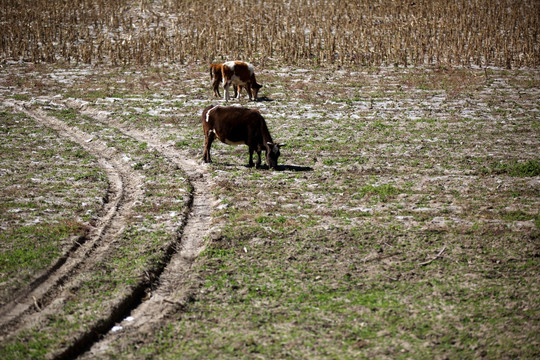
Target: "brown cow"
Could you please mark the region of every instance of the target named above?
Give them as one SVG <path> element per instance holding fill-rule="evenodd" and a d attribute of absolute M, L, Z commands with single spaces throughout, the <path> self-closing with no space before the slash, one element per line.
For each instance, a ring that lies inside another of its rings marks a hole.
<path fill-rule="evenodd" d="M 246 88 L 250 100 L 257 100 L 258 91 L 263 86 L 256 82 L 253 66 L 248 63 L 240 61 L 230 61 L 222 64 L 222 76 L 224 84 L 224 97 L 225 101 L 229 101 L 229 89 L 230 85 L 239 86 Z M 240 94 L 240 89 L 236 95 L 237 99 Z"/>
<path fill-rule="evenodd" d="M 258 160 L 255 165 L 258 169 L 261 164 L 261 152 L 263 149 L 266 153 L 266 162 L 271 169 L 276 169 L 278 157 L 280 156 L 280 148 L 284 146 L 273 142 L 265 121 L 259 111 L 235 106 L 214 106 L 210 105 L 204 109 L 201 116 L 201 120 L 205 137 L 205 147 L 203 155 L 204 162 L 211 163 L 210 149 L 213 141 L 217 137 L 221 142 L 231 145 L 247 145 L 249 148 L 249 167 L 254 166 L 253 159 L 253 151 L 257 152 Z"/>
<path fill-rule="evenodd" d="M 209 68 L 210 72 L 210 77 L 212 81 L 213 79 L 212 86 L 214 91 L 214 95 L 217 97 L 221 97 L 219 90 L 220 82 L 221 84 L 223 76 L 222 73 L 222 68 L 223 64 L 221 63 L 212 63 Z M 241 86 L 239 85 L 237 86 L 233 86 L 234 92 L 234 97 L 236 98 L 241 90 Z"/>

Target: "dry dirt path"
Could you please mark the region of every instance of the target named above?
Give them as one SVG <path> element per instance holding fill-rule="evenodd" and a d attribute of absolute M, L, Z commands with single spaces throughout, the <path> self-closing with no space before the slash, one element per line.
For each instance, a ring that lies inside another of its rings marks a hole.
<path fill-rule="evenodd" d="M 17 103 L 5 103 L 18 111 L 24 113 L 43 125 L 53 129 L 62 136 L 81 145 L 86 151 L 98 158 L 99 163 L 106 173 L 111 185 L 109 190 L 108 201 L 104 206 L 101 217 L 85 238 L 75 245 L 43 275 L 28 288 L 20 291 L 13 299 L 0 309 L 0 339 L 10 334 L 32 326 L 58 311 L 69 295 L 69 288 L 76 286 L 77 275 L 83 274 L 95 263 L 103 260 L 109 247 L 122 232 L 128 221 L 132 207 L 142 196 L 141 186 L 144 180 L 127 164 L 122 161 L 123 154 L 101 142 L 94 140 L 92 136 L 49 115 L 43 109 L 29 108 Z M 181 233 L 176 250 L 160 276 L 150 285 L 151 293 L 143 301 L 136 302 L 135 308 L 129 310 L 132 320 L 129 325 L 123 324 L 125 331 L 93 334 L 87 338 L 101 338 L 100 342 L 79 341 L 60 354 L 53 354 L 58 358 L 79 356 L 94 357 L 107 350 L 109 343 L 121 336 L 133 336 L 134 332 L 144 332 L 159 324 L 160 320 L 173 310 L 177 311 L 190 296 L 190 289 L 186 280 L 191 267 L 197 256 L 204 248 L 206 236 L 210 230 L 212 197 L 209 190 L 207 175 L 201 165 L 170 145 L 163 144 L 159 139 L 159 135 L 129 129 L 117 123 L 105 113 L 93 110 L 88 107 L 81 107 L 79 103 L 73 101 L 57 104 L 73 108 L 108 126 L 113 127 L 136 140 L 147 144 L 149 149 L 155 150 L 185 172 L 193 189 L 189 215 Z"/>

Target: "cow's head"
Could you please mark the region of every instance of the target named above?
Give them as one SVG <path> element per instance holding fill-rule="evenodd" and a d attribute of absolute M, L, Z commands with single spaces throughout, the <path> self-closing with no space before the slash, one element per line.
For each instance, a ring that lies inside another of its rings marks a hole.
<path fill-rule="evenodd" d="M 258 96 L 259 89 L 263 87 L 263 85 L 257 83 L 253 83 L 251 88 L 252 96 L 254 100 L 257 100 Z"/>
<path fill-rule="evenodd" d="M 285 146 L 285 144 L 281 144 L 273 143 L 268 142 L 266 145 L 266 161 L 270 169 L 276 169 L 279 156 L 280 156 L 280 148 Z"/>

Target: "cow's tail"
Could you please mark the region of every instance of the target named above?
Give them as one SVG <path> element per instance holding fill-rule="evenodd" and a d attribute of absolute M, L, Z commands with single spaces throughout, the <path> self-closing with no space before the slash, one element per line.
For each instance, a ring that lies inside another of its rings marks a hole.
<path fill-rule="evenodd" d="M 213 75 L 214 71 L 213 70 L 213 64 L 211 64 L 209 69 L 210 71 L 210 77 L 211 81 L 213 79 Z"/>
<path fill-rule="evenodd" d="M 269 131 L 265 120 L 259 112 L 260 122 L 260 129 L 264 144 L 266 148 L 268 143 L 273 143 L 273 141 Z"/>

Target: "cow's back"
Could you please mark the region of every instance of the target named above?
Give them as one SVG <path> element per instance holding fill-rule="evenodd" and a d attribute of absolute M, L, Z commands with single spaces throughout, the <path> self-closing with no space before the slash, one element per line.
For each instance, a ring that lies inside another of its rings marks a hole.
<path fill-rule="evenodd" d="M 210 117 L 213 121 L 213 126 L 216 131 L 230 129 L 246 128 L 251 130 L 251 131 L 259 129 L 262 118 L 261 114 L 256 110 L 249 109 L 238 107 L 225 107 L 219 106 L 213 109 L 210 109 Z"/>
<path fill-rule="evenodd" d="M 203 126 L 205 122 L 209 130 L 215 133 L 219 140 L 223 141 L 227 140 L 232 143 L 238 143 L 242 142 L 246 144 L 251 143 L 262 143 L 261 122 L 265 120 L 257 110 L 248 109 L 239 107 L 225 107 L 219 106 L 209 106 L 203 112 Z"/>
<path fill-rule="evenodd" d="M 253 66 L 248 63 L 240 61 L 229 61 L 222 64 L 222 74 L 225 81 L 232 80 L 234 84 L 243 85 L 251 81 L 254 71 Z"/>

